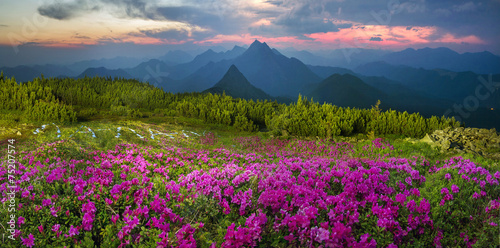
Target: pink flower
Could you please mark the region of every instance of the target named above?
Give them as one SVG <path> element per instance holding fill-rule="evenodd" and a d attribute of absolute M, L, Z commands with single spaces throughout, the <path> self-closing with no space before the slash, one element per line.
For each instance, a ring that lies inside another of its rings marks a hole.
<path fill-rule="evenodd" d="M 51 199 L 43 199 L 42 202 L 43 207 L 44 206 L 48 206 L 52 204 L 52 203 Z"/>
<path fill-rule="evenodd" d="M 18 224 L 21 225 L 25 223 L 25 218 L 21 216 L 18 218 Z"/>
<path fill-rule="evenodd" d="M 51 215 L 55 217 L 58 217 L 57 213 L 60 207 L 59 206 L 57 210 L 55 207 L 53 207 L 49 210 L 51 211 Z"/>
<path fill-rule="evenodd" d="M 442 188 L 441 190 L 441 194 L 449 194 L 449 192 L 448 188 Z"/>
<path fill-rule="evenodd" d="M 412 181 L 411 177 L 407 177 L 405 180 L 405 181 L 408 185 L 412 185 Z"/>
<path fill-rule="evenodd" d="M 420 196 L 420 192 L 419 189 L 415 188 L 413 188 L 412 191 L 413 195 L 420 197 L 418 196 Z"/>
<path fill-rule="evenodd" d="M 60 224 L 57 224 L 53 225 L 53 226 L 51 230 L 55 232 L 59 231 L 60 227 Z"/>
<path fill-rule="evenodd" d="M 475 193 L 471 196 L 476 199 L 480 198 L 480 196 L 477 192 L 473 192 Z"/>
<path fill-rule="evenodd" d="M 77 228 L 76 228 L 72 225 L 71 224 L 69 231 L 68 230 L 69 235 L 64 234 L 66 235 L 63 235 L 67 238 L 68 237 L 72 237 L 79 234 L 79 232 Z"/>
<path fill-rule="evenodd" d="M 459 187 L 457 185 L 453 184 L 451 187 L 453 193 L 459 193 Z"/>
<path fill-rule="evenodd" d="M 493 222 L 488 223 L 492 226 L 498 226 L 498 224 L 494 222 Z"/>
<path fill-rule="evenodd" d="M 25 245 L 27 247 L 33 247 L 34 245 L 34 236 L 30 233 L 28 236 L 28 238 L 22 238 L 21 236 L 22 244 Z"/>
<path fill-rule="evenodd" d="M 416 207 L 416 204 L 414 200 L 413 199 L 411 200 L 407 203 L 407 207 L 411 213 L 412 212 L 415 211 Z"/>
<path fill-rule="evenodd" d="M 296 239 L 293 235 L 294 234 L 291 234 L 286 236 L 285 235 L 284 239 L 290 242 Z"/>
<path fill-rule="evenodd" d="M 397 194 L 395 198 L 395 201 L 398 202 L 403 205 L 406 200 L 406 196 L 403 194 Z"/>
<path fill-rule="evenodd" d="M 111 221 L 115 224 L 117 223 L 115 222 L 119 219 L 119 215 L 117 214 L 111 217 Z"/>
<path fill-rule="evenodd" d="M 43 225 L 39 225 L 41 226 L 38 226 L 38 229 L 40 233 L 43 233 L 43 228 L 44 230 Z"/>
<path fill-rule="evenodd" d="M 451 176 L 448 172 L 445 176 L 445 179 L 450 180 L 451 178 Z"/>

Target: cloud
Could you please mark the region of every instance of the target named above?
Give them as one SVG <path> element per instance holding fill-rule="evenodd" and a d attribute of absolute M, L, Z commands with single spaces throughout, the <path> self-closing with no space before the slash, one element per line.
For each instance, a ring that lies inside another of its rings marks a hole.
<path fill-rule="evenodd" d="M 221 21 L 218 16 L 210 13 L 205 12 L 199 8 L 188 6 L 180 6 L 178 7 L 161 7 L 156 9 L 157 14 L 163 17 L 168 20 L 175 21 L 184 22 L 194 24 L 198 24 L 202 25 L 204 24 L 208 24 Z"/>
<path fill-rule="evenodd" d="M 154 3 L 148 3 L 147 0 L 97 0 L 93 1 L 85 0 L 74 0 L 63 2 L 58 0 L 42 5 L 37 10 L 40 15 L 59 20 L 69 20 L 88 13 L 101 10 L 109 12 L 121 18 L 135 18 L 154 19 Z M 148 8 L 148 4 L 152 6 L 152 9 Z"/>
<path fill-rule="evenodd" d="M 478 6 L 474 3 L 472 2 L 468 2 L 461 5 L 454 5 L 452 9 L 456 12 L 461 12 L 474 11 L 476 10 Z M 480 2 L 479 5 L 481 4 Z"/>
<path fill-rule="evenodd" d="M 77 33 L 73 36 L 72 37 L 72 38 L 81 39 L 91 39 L 90 37 L 85 35 L 81 35 L 78 33 Z"/>
<path fill-rule="evenodd" d="M 379 37 L 372 37 L 368 40 L 371 41 L 383 41 L 383 39 Z"/>
<path fill-rule="evenodd" d="M 45 4 L 37 8 L 37 10 L 40 15 L 59 20 L 68 20 L 74 18 L 87 12 L 95 11 L 101 8 L 97 5 L 93 5 L 89 4 L 89 1 L 83 0 L 78 0 L 70 2 L 57 2 L 50 4 Z"/>
<path fill-rule="evenodd" d="M 179 41 L 184 40 L 190 38 L 189 32 L 185 30 L 174 30 L 176 29 L 164 30 L 159 29 L 155 30 L 141 30 L 140 32 L 145 35 L 149 37 L 158 38 L 158 39 L 175 40 Z"/>
<path fill-rule="evenodd" d="M 269 0 L 265 2 L 276 6 L 281 6 L 284 2 L 285 1 L 277 0 Z"/>
<path fill-rule="evenodd" d="M 343 28 L 349 28 L 353 25 L 349 23 L 342 23 L 338 24 L 334 23 L 335 19 L 332 14 L 325 10 L 326 2 L 328 1 L 316 1 L 302 0 L 294 1 L 287 0 L 283 1 L 269 1 L 265 2 L 275 6 L 274 11 L 275 16 L 271 17 L 271 25 L 262 26 L 258 28 L 251 28 L 250 31 L 254 34 L 272 34 L 277 32 L 281 35 L 290 35 L 301 36 L 305 34 L 324 32 L 336 32 Z M 339 15 L 340 11 L 337 8 L 335 15 Z"/>
<path fill-rule="evenodd" d="M 156 14 L 156 10 L 158 6 L 156 1 L 150 0 L 99 0 L 106 6 L 116 15 L 121 18 L 134 18 L 154 20 L 158 19 L 158 16 Z"/>

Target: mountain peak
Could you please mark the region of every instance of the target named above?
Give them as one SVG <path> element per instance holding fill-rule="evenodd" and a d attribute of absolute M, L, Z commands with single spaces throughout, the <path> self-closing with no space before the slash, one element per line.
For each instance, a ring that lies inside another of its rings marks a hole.
<path fill-rule="evenodd" d="M 206 90 L 205 92 L 217 93 L 220 94 L 224 92 L 228 95 L 232 96 L 236 98 L 253 99 L 255 100 L 260 99 L 271 99 L 270 96 L 260 89 L 253 86 L 239 70 L 233 63 L 228 70 L 221 80 L 211 88 Z"/>
<path fill-rule="evenodd" d="M 250 84 L 248 81 L 245 77 L 234 64 L 232 64 L 226 73 L 217 85 L 220 86 L 227 86 L 227 84 L 231 84 L 235 83 L 242 84 Z"/>
<path fill-rule="evenodd" d="M 230 51 L 227 52 L 233 52 L 242 54 L 245 50 L 246 52 L 246 48 L 244 48 L 240 46 L 235 45 Z"/>
<path fill-rule="evenodd" d="M 233 63 L 228 70 L 226 74 L 233 73 L 238 73 L 242 74 L 241 73 L 238 69 Z"/>
<path fill-rule="evenodd" d="M 257 45 L 261 45 L 262 43 L 258 40 L 257 39 L 250 45 L 252 46 Z"/>
<path fill-rule="evenodd" d="M 256 40 L 251 44 L 251 45 L 245 52 L 245 54 L 251 54 L 255 55 L 258 54 L 262 55 L 267 54 L 272 54 L 274 53 L 272 50 L 265 42 L 261 43 L 260 41 Z"/>
<path fill-rule="evenodd" d="M 267 49 L 271 50 L 271 48 L 265 43 L 267 42 L 261 42 L 257 40 L 255 40 L 250 46 L 248 49 L 248 50 L 255 49 Z"/>
<path fill-rule="evenodd" d="M 211 49 L 209 49 L 200 55 L 209 55 L 216 54 L 216 52 L 210 48 Z"/>

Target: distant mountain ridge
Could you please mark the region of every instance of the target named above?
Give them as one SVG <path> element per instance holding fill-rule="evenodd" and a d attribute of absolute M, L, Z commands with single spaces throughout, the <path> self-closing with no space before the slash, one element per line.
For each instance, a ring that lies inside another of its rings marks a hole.
<path fill-rule="evenodd" d="M 169 72 L 171 73 L 170 77 L 174 79 L 180 79 L 185 78 L 194 73 L 201 68 L 211 62 L 219 62 L 225 60 L 230 60 L 235 58 L 243 54 L 246 50 L 245 48 L 238 46 L 234 46 L 232 49 L 225 52 L 216 52 L 210 49 L 198 55 L 191 61 L 187 63 L 177 65 L 171 68 Z"/>
<path fill-rule="evenodd" d="M 121 56 L 113 58 L 104 58 L 96 60 L 86 60 L 74 63 L 67 65 L 68 68 L 78 74 L 79 74 L 87 69 L 92 68 L 97 68 L 104 67 L 108 69 L 121 69 L 130 68 L 136 66 L 142 62 L 146 61 L 146 59 L 141 59 Z M 73 76 L 71 75 L 65 75 L 68 76 Z"/>
<path fill-rule="evenodd" d="M 417 68 L 432 69 L 444 69 L 458 72 L 471 71 L 480 74 L 500 73 L 500 56 L 497 56 L 489 52 L 471 53 L 466 53 L 460 54 L 448 48 L 441 47 L 439 48 L 429 48 L 417 49 L 409 48 L 399 52 L 394 52 L 383 56 L 381 60 L 394 65 L 404 65 Z"/>
<path fill-rule="evenodd" d="M 133 77 L 125 71 L 121 69 L 112 70 L 102 67 L 98 67 L 100 68 L 89 68 L 80 74 L 77 78 L 91 77 L 95 77 L 97 76 L 102 77 L 121 78 L 125 78 L 129 79 Z"/>
<path fill-rule="evenodd" d="M 174 65 L 185 63 L 189 62 L 189 61 L 193 60 L 194 57 L 188 53 L 180 50 L 176 50 L 174 51 L 170 51 L 168 52 L 164 55 L 158 58 L 158 59 L 171 66 Z"/>
<path fill-rule="evenodd" d="M 428 70 L 421 68 L 417 69 L 412 67 L 399 65 L 399 66 L 392 65 L 385 62 L 373 62 L 360 66 L 354 70 L 356 73 L 367 76 L 373 76 L 384 77 L 403 85 L 407 88 L 433 98 L 447 99 L 459 103 L 463 102 L 465 98 L 471 95 L 475 95 L 476 88 L 482 84 L 478 77 L 488 78 L 490 76 L 477 74 L 470 71 L 462 72 L 456 72 L 441 70 Z M 479 105 L 490 108 L 500 108 L 500 102 L 494 102 L 500 94 L 500 91 L 491 92 L 491 97 L 479 102 Z M 500 74 L 493 74 L 492 78 L 494 82 L 498 82 L 500 78 Z"/>

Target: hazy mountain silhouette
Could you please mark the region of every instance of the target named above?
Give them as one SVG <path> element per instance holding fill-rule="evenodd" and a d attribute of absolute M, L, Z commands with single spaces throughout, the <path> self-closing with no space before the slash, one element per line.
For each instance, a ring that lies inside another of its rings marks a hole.
<path fill-rule="evenodd" d="M 349 48 L 345 48 L 343 49 L 338 49 L 331 51 L 328 55 L 324 55 L 330 60 L 330 66 L 344 67 L 350 69 L 352 69 L 362 64 L 366 63 L 381 60 L 379 59 L 391 52 L 387 50 L 373 49 Z"/>
<path fill-rule="evenodd" d="M 111 58 L 107 59 L 105 58 L 97 60 L 86 60 L 67 65 L 69 69 L 77 74 L 79 74 L 89 68 L 97 68 L 104 67 L 108 69 L 120 69 L 131 68 L 136 66 L 142 62 L 146 61 L 146 59 L 141 59 L 129 57 L 124 57 L 120 56 L 120 57 Z"/>
<path fill-rule="evenodd" d="M 289 58 L 283 55 L 275 53 L 266 43 L 262 43 L 256 40 L 251 45 L 242 55 L 236 58 L 233 62 L 246 77 L 250 81 L 257 87 L 263 90 L 267 93 L 273 96 L 287 95 L 296 97 L 304 85 L 321 81 L 321 78 L 315 74 L 303 63 L 297 59 L 293 58 Z"/>
<path fill-rule="evenodd" d="M 357 77 L 349 74 L 339 75 L 341 74 L 334 74 L 321 82 L 314 88 L 307 92 L 306 95 L 321 103 L 326 102 L 339 106 L 346 107 L 369 108 L 374 105 L 378 100 L 385 101 L 387 98 L 387 94 L 367 84 Z"/>
<path fill-rule="evenodd" d="M 224 75 L 227 71 L 231 64 L 231 62 L 227 60 L 225 60 L 218 62 L 210 62 L 206 65 L 200 68 L 194 73 L 185 78 L 178 80 L 173 79 L 168 83 L 163 86 L 165 90 L 173 92 L 201 92 L 211 87 L 217 83 Z"/>
<path fill-rule="evenodd" d="M 366 76 L 356 74 L 363 82 L 387 94 L 387 98 L 383 101 L 381 106 L 385 109 L 392 109 L 402 111 L 406 111 L 411 113 L 418 112 L 424 116 L 429 117 L 433 115 L 441 116 L 446 112 L 446 108 L 453 106 L 454 101 L 437 98 L 433 98 L 409 88 L 396 81 L 391 80 L 384 77 Z"/>
<path fill-rule="evenodd" d="M 146 81 L 150 82 L 155 81 L 162 81 L 161 78 L 164 77 L 168 77 L 170 74 L 171 67 L 161 60 L 157 59 L 151 59 L 151 60 L 141 63 L 135 67 L 124 70 L 134 78 L 141 81 Z"/>
<path fill-rule="evenodd" d="M 303 50 L 299 51 L 292 48 L 288 48 L 286 49 L 282 49 L 281 52 L 284 55 L 288 57 L 294 57 L 300 60 L 304 63 L 309 65 L 318 66 L 329 66 L 332 64 L 330 60 L 325 57 L 319 56 L 312 53 L 308 51 Z"/>
<path fill-rule="evenodd" d="M 23 82 L 32 81 L 34 78 L 42 76 L 40 75 L 43 73 L 31 67 L 27 66 L 17 66 L 15 67 L 4 67 L 0 68 L 0 71 L 3 71 L 6 78 L 10 78 L 13 77 L 18 81 Z"/>
<path fill-rule="evenodd" d="M 252 85 L 238 69 L 235 65 L 231 65 L 227 72 L 221 80 L 216 84 L 212 87 L 203 92 L 207 92 L 221 94 L 224 92 L 228 95 L 236 98 L 251 99 L 255 100 L 259 99 L 263 100 L 268 99 L 268 100 L 273 98 L 267 94 L 262 90 Z"/>
<path fill-rule="evenodd" d="M 191 61 L 187 63 L 177 65 L 171 68 L 169 72 L 171 73 L 170 77 L 174 79 L 181 79 L 185 78 L 194 73 L 201 68 L 211 62 L 218 62 L 224 60 L 230 60 L 235 58 L 239 56 L 244 53 L 246 49 L 242 47 L 238 46 L 234 46 L 232 50 L 229 50 L 225 52 L 216 52 L 210 49 L 203 53 L 198 55 Z"/>
<path fill-rule="evenodd" d="M 50 64 L 45 64 L 47 65 L 36 65 L 32 66 L 33 69 L 38 71 L 42 73 L 46 77 L 72 77 L 77 75 L 77 73 L 76 73 L 67 67 L 66 66 L 62 66 Z"/>
<path fill-rule="evenodd" d="M 133 77 L 132 76 L 122 69 L 117 69 L 113 70 L 102 67 L 98 67 L 100 68 L 90 68 L 86 70 L 78 76 L 76 77 L 79 78 L 84 78 L 85 76 L 89 77 L 93 77 L 97 76 L 102 77 L 106 77 L 117 78 L 115 77 L 121 78 L 125 78 L 129 79 Z"/>
<path fill-rule="evenodd" d="M 351 70 L 345 68 L 326 66 L 317 66 L 307 65 L 308 68 L 313 72 L 320 77 L 324 79 L 334 74 L 348 74 L 355 75 L 355 73 Z"/>
<path fill-rule="evenodd" d="M 489 52 L 471 53 L 466 53 L 460 54 L 448 48 L 441 47 L 439 48 L 425 48 L 416 50 L 411 48 L 406 49 L 402 51 L 388 54 L 382 57 L 382 60 L 394 65 L 404 65 L 418 68 L 431 69 L 444 69 L 457 72 L 472 71 L 479 74 L 500 73 L 500 57 Z"/>
<path fill-rule="evenodd" d="M 361 66 L 353 70 L 357 73 L 368 76 L 376 76 L 383 77 L 398 82 L 410 89 L 420 93 L 428 98 L 447 99 L 458 103 L 462 103 L 466 97 L 475 95 L 476 88 L 481 85 L 480 77 L 487 79 L 488 75 L 482 75 L 474 73 L 470 71 L 462 72 L 454 72 L 443 70 L 428 70 L 421 68 L 418 69 L 406 66 L 396 66 L 383 62 L 373 62 Z M 480 101 L 481 106 L 499 108 L 500 104 L 492 101 L 498 98 L 496 95 L 500 94 L 500 91 L 497 90 L 487 99 Z M 500 75 L 493 75 L 493 82 L 499 82 Z"/>
<path fill-rule="evenodd" d="M 158 59 L 162 61 L 168 65 L 171 66 L 175 65 L 189 62 L 193 60 L 194 58 L 192 55 L 186 52 L 180 50 L 176 50 L 174 51 L 170 51 L 168 52 L 164 55 L 158 58 Z"/>

